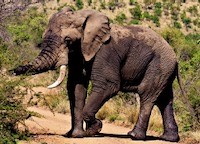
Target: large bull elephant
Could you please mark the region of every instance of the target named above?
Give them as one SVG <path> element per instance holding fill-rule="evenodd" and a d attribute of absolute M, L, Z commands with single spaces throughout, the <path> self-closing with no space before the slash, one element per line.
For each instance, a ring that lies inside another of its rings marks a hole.
<path fill-rule="evenodd" d="M 157 105 L 161 112 L 164 126 L 164 132 L 161 138 L 168 141 L 179 141 L 178 128 L 174 118 L 173 109 L 173 95 L 172 84 L 178 73 L 178 65 L 175 53 L 165 40 L 151 29 L 139 26 L 118 26 L 109 24 L 109 20 L 105 15 L 93 10 L 82 10 L 74 12 L 70 8 L 66 8 L 61 11 L 53 15 L 45 32 L 42 45 L 43 49 L 35 60 L 26 65 L 17 67 L 13 72 L 17 75 L 25 73 L 40 73 L 61 66 L 61 69 L 65 69 L 65 66 L 68 65 L 68 81 L 67 86 L 70 103 L 71 112 L 72 120 L 71 118 L 72 125 L 71 129 L 67 134 L 68 137 L 78 137 L 91 136 L 100 132 L 102 125 L 101 121 L 95 118 L 95 115 L 105 102 L 115 95 L 120 91 L 138 93 L 140 97 L 140 113 L 136 124 L 132 131 L 127 133 L 134 139 L 145 139 L 150 115 L 154 105 Z M 86 104 L 85 103 L 88 85 L 90 78 L 93 86 L 92 92 Z M 48 87 L 52 88 L 60 84 L 65 74 L 61 71 L 61 75 L 55 83 Z M 86 132 L 83 128 L 83 119 L 86 123 Z"/>

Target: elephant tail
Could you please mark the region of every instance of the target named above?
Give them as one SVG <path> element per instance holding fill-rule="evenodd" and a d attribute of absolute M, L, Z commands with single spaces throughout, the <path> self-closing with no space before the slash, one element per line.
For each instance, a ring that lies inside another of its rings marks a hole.
<path fill-rule="evenodd" d="M 182 96 L 182 100 L 186 105 L 188 109 L 190 112 L 190 113 L 194 119 L 196 119 L 196 115 L 195 111 L 190 102 L 187 96 L 187 94 L 185 90 L 184 89 L 182 80 L 178 65 L 177 63 L 177 70 L 176 71 L 177 75 L 176 73 L 178 83 L 181 91 Z"/>

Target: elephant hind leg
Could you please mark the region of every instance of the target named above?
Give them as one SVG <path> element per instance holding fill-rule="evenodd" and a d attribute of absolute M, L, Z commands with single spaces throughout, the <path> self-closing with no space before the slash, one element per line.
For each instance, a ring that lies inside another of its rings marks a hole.
<path fill-rule="evenodd" d="M 179 141 L 178 128 L 174 117 L 173 108 L 173 97 L 172 84 L 168 85 L 170 86 L 167 86 L 158 98 L 157 102 L 156 100 L 156 105 L 157 105 L 161 112 L 162 118 L 163 118 L 164 132 L 162 136 L 161 135 L 161 139 L 173 142 L 175 142 Z"/>
<path fill-rule="evenodd" d="M 134 127 L 132 131 L 128 132 L 128 136 L 129 135 L 133 138 L 131 139 L 144 140 L 146 137 L 146 133 L 148 126 L 149 120 L 151 113 L 152 110 L 154 105 L 154 102 L 147 99 L 148 100 L 144 100 L 143 96 L 146 97 L 150 97 L 152 96 L 150 92 L 148 90 L 148 92 L 143 93 L 145 94 L 140 95 L 140 107 L 139 116 L 135 126 Z M 149 92 L 149 95 L 148 93 Z"/>
<path fill-rule="evenodd" d="M 162 69 L 161 71 L 160 64 L 155 60 L 149 64 L 149 65 L 146 71 L 143 79 L 141 83 L 139 84 L 138 89 L 137 91 L 140 97 L 140 110 L 138 119 L 135 126 L 132 131 L 128 132 L 128 136 L 129 135 L 134 139 L 140 139 L 144 140 L 146 137 L 146 133 L 148 126 L 150 116 L 154 105 L 161 92 L 162 92 L 167 81 L 167 76 L 162 74 Z"/>

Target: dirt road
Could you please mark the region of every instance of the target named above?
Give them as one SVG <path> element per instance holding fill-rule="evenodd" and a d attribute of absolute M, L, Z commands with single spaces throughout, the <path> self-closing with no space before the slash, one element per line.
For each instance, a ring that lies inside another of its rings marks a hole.
<path fill-rule="evenodd" d="M 61 136 L 64 134 L 70 129 L 70 115 L 65 115 L 57 113 L 56 112 L 54 117 L 53 113 L 47 110 L 42 109 L 40 108 L 32 107 L 28 110 L 34 111 L 44 116 L 44 117 L 40 118 L 34 117 L 27 121 L 26 122 L 26 123 L 30 130 L 33 135 L 30 141 L 20 141 L 19 144 L 176 144 L 159 140 L 156 140 L 156 137 L 148 137 L 148 140 L 144 141 L 134 141 L 132 140 L 126 135 L 129 130 L 130 132 L 130 128 L 128 128 L 122 127 L 107 123 L 103 123 L 103 128 L 101 132 L 100 136 L 93 137 L 87 138 L 68 138 Z M 149 135 L 153 135 L 152 133 Z"/>

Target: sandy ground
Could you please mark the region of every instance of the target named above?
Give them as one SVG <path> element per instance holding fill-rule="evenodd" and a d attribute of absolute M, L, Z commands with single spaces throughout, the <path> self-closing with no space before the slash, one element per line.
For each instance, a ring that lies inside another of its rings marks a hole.
<path fill-rule="evenodd" d="M 126 128 L 103 122 L 103 128 L 99 136 L 84 138 L 68 138 L 61 136 L 64 134 L 70 129 L 70 115 L 66 114 L 67 115 L 57 113 L 56 112 L 54 116 L 53 113 L 48 110 L 43 109 L 34 107 L 32 107 L 28 110 L 34 111 L 44 116 L 40 118 L 34 117 L 33 117 L 29 120 L 26 121 L 26 123 L 29 128 L 32 135 L 29 141 L 20 141 L 19 144 L 176 144 L 159 140 L 158 139 L 155 134 L 151 133 L 147 134 L 152 136 L 148 136 L 148 140 L 144 141 L 140 141 L 132 140 L 126 135 L 129 130 L 130 132 L 130 128 Z"/>

